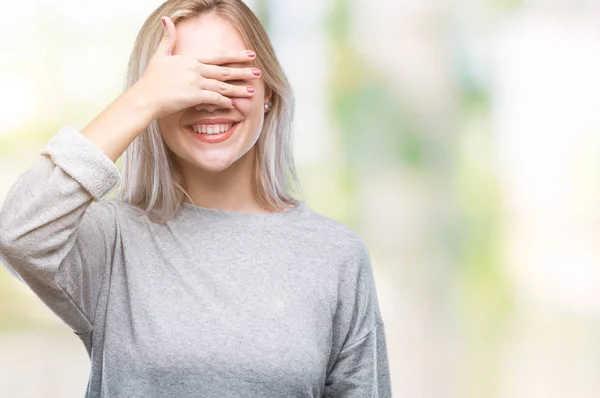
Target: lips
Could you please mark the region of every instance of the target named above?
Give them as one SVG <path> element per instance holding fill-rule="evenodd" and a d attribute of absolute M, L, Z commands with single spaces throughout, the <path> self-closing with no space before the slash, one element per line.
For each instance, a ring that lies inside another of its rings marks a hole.
<path fill-rule="evenodd" d="M 196 133 L 191 126 L 188 126 L 187 129 L 194 138 L 202 142 L 207 143 L 218 143 L 224 141 L 228 139 L 233 135 L 240 123 L 234 123 L 232 128 L 227 131 L 215 134 Z"/>

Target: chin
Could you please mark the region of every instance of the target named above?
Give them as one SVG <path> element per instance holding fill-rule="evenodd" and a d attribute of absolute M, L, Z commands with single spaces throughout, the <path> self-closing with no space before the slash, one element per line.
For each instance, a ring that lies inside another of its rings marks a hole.
<path fill-rule="evenodd" d="M 232 148 L 218 148 L 220 149 L 212 148 L 201 148 L 193 147 L 187 150 L 187 161 L 192 167 L 199 168 L 206 171 L 213 172 L 220 172 L 230 167 L 236 160 L 236 154 L 232 152 Z"/>
<path fill-rule="evenodd" d="M 202 160 L 204 161 L 195 160 L 193 164 L 194 166 L 206 171 L 217 173 L 225 170 L 230 167 L 233 162 L 224 159 L 222 160 L 216 160 L 210 161 Z"/>
<path fill-rule="evenodd" d="M 234 134 L 230 139 L 229 146 L 223 145 L 228 143 L 224 142 L 219 144 L 207 144 L 203 143 L 199 146 L 193 145 L 189 146 L 181 145 L 176 153 L 181 153 L 183 159 L 188 167 L 200 169 L 207 172 L 218 173 L 223 171 L 229 168 L 237 162 L 248 163 L 244 159 L 253 154 L 255 145 L 258 140 L 260 133 L 255 136 L 250 142 L 246 142 L 242 144 L 243 148 L 239 148 L 239 142 L 235 143 L 232 141 L 244 140 L 246 131 L 238 131 L 239 134 Z M 184 134 L 196 134 L 186 130 Z"/>

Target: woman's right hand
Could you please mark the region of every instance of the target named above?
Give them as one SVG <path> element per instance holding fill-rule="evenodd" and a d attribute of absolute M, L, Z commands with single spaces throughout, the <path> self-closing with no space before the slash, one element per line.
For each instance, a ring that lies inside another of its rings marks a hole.
<path fill-rule="evenodd" d="M 218 65 L 228 63 L 246 63 L 255 59 L 254 53 L 248 50 L 238 51 L 222 51 L 209 57 L 201 59 L 190 55 L 171 55 L 177 39 L 175 26 L 171 19 L 163 16 L 164 32 L 163 37 L 141 78 L 134 85 L 139 95 L 143 95 L 151 106 L 153 118 L 157 119 L 186 108 L 203 104 L 213 104 L 223 108 L 234 108 L 233 100 L 227 97 L 250 97 L 254 94 L 249 92 L 246 86 L 239 86 L 226 83 L 225 81 L 256 79 L 260 77 L 260 70 L 253 68 L 223 67 Z"/>

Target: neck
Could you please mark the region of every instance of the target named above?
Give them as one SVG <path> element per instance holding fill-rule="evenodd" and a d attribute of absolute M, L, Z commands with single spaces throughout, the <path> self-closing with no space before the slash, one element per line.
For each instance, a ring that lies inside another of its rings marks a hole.
<path fill-rule="evenodd" d="M 183 185 L 195 205 L 214 209 L 256 213 L 267 213 L 271 211 L 260 206 L 256 198 L 256 194 L 253 185 L 255 147 L 254 147 L 243 156 L 224 170 L 216 172 L 203 169 L 187 164 L 180 163 L 179 167 Z M 189 202 L 189 198 L 185 197 L 185 202 Z"/>

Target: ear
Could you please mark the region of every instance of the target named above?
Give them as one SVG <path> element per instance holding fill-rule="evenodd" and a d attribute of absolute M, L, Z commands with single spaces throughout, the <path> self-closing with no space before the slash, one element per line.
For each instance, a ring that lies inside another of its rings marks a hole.
<path fill-rule="evenodd" d="M 265 92 L 264 99 L 265 99 L 264 103 L 267 103 L 271 101 L 273 92 L 271 88 L 269 87 L 265 87 Z"/>

